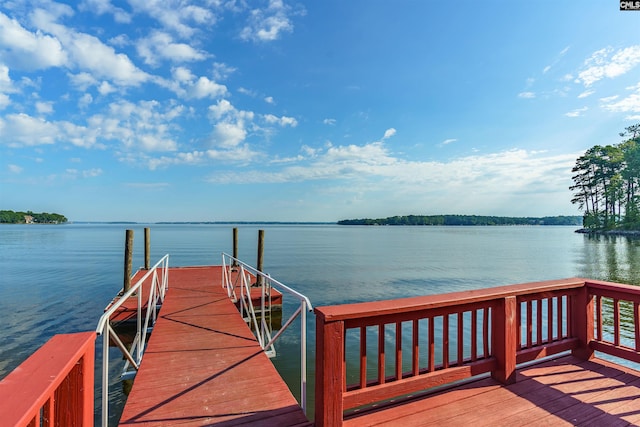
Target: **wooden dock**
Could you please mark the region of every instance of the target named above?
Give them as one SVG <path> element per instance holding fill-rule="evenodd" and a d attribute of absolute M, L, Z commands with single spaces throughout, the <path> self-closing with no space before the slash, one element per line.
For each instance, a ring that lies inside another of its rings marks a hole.
<path fill-rule="evenodd" d="M 517 372 L 517 381 L 509 385 L 503 385 L 491 378 L 476 381 L 436 394 L 406 400 L 401 404 L 385 405 L 355 414 L 353 418 L 346 417 L 344 426 L 390 426 L 401 425 L 405 427 L 430 425 L 463 426 L 624 426 L 640 424 L 640 372 L 598 359 L 587 361 L 568 356 L 524 368 Z"/>
<path fill-rule="evenodd" d="M 222 271 L 220 266 L 169 268 L 170 286 L 147 346 L 143 360 L 124 408 L 120 421 L 120 426 L 159 426 L 163 425 L 198 426 L 224 425 L 297 426 L 311 425 L 285 383 L 258 344 L 252 333 L 221 286 Z"/>

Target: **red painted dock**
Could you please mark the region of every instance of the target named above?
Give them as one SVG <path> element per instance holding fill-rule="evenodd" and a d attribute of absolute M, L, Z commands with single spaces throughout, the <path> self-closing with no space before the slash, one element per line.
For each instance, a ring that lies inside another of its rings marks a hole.
<path fill-rule="evenodd" d="M 516 384 L 503 385 L 491 378 L 476 381 L 438 394 L 406 400 L 402 405 L 381 406 L 360 414 L 354 418 L 346 417 L 344 425 L 349 427 L 362 426 L 474 426 L 617 426 L 639 425 L 640 421 L 640 372 L 598 359 L 587 361 L 568 356 L 518 370 Z"/>
<path fill-rule="evenodd" d="M 250 330 L 221 286 L 221 266 L 170 268 L 170 286 L 152 333 L 140 368 L 120 419 L 120 426 L 199 426 L 224 425 L 297 426 L 311 425 L 285 383 L 258 344 Z"/>

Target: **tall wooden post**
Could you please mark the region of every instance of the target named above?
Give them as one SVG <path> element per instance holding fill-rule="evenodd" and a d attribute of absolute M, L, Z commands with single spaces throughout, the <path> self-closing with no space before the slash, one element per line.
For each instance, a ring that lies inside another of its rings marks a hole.
<path fill-rule="evenodd" d="M 577 357 L 588 361 L 594 357 L 594 351 L 588 346 L 594 338 L 594 297 L 589 295 L 588 285 L 586 283 L 583 287 L 579 289 L 575 295 L 568 297 L 568 303 L 571 304 L 571 310 L 572 318 L 567 320 L 570 322 L 573 335 L 580 339 L 580 347 L 576 349 L 572 350 L 572 354 Z"/>
<path fill-rule="evenodd" d="M 144 230 L 145 236 L 144 234 L 145 242 L 145 257 L 144 266 L 145 270 L 149 270 L 150 268 L 150 228 L 144 228 Z"/>
<path fill-rule="evenodd" d="M 264 230 L 259 230 L 258 234 L 258 238 L 257 261 L 257 269 L 259 272 L 263 272 L 263 263 L 264 241 Z M 262 284 L 262 278 L 260 275 L 257 279 L 256 285 L 261 286 Z"/>
<path fill-rule="evenodd" d="M 236 259 L 238 259 L 238 228 L 236 227 L 237 228 L 233 228 L 233 255 L 234 259 L 232 265 L 233 267 L 237 267 L 237 263 Z"/>
<path fill-rule="evenodd" d="M 345 390 L 344 375 L 344 321 L 335 321 L 326 323 L 324 314 L 316 308 L 316 360 L 315 385 L 315 426 L 320 427 L 342 426 L 343 422 L 343 390 Z"/>
<path fill-rule="evenodd" d="M 516 378 L 516 357 L 517 345 L 516 341 L 517 333 L 517 324 L 516 320 L 518 307 L 516 297 L 514 296 L 508 296 L 500 300 L 498 306 L 493 309 L 492 327 L 493 351 L 495 357 L 497 361 L 497 367 L 492 373 L 492 377 L 503 384 L 510 384 L 515 382 Z"/>
<path fill-rule="evenodd" d="M 134 231 L 132 230 L 126 230 L 125 246 L 124 259 L 124 277 L 123 292 L 127 292 L 131 286 L 132 262 Z"/>

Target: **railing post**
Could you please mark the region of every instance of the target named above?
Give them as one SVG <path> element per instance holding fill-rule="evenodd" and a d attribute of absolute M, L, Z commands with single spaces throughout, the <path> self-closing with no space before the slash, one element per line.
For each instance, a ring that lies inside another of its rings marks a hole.
<path fill-rule="evenodd" d="M 594 337 L 594 299 L 589 293 L 588 285 L 586 284 L 578 290 L 577 294 L 570 297 L 572 307 L 571 312 L 573 317 L 569 320 L 574 336 L 580 339 L 580 347 L 572 350 L 572 354 L 576 357 L 585 360 L 591 360 L 594 356 L 594 351 L 590 348 L 590 344 Z"/>
<path fill-rule="evenodd" d="M 258 235 L 257 261 L 257 270 L 262 273 L 263 271 L 263 266 L 264 244 L 264 230 L 259 230 Z M 263 280 L 262 275 L 258 275 L 256 285 L 261 287 Z"/>
<path fill-rule="evenodd" d="M 341 321 L 325 323 L 324 315 L 316 309 L 316 351 L 315 396 L 315 426 L 320 427 L 326 427 L 341 426 L 343 422 L 343 400 L 342 395 L 345 388 L 344 369 L 344 323 Z"/>
<path fill-rule="evenodd" d="M 144 269 L 149 271 L 150 267 L 150 228 L 144 228 L 145 251 Z"/>
<path fill-rule="evenodd" d="M 493 309 L 492 330 L 493 354 L 497 361 L 497 367 L 492 373 L 492 377 L 503 384 L 510 384 L 515 382 L 516 378 L 516 352 L 517 346 L 516 339 L 518 326 L 516 320 L 517 308 L 517 301 L 515 296 L 508 296 L 498 301 L 498 305 Z"/>
<path fill-rule="evenodd" d="M 132 263 L 133 242 L 134 236 L 134 230 L 126 230 L 125 246 L 124 259 L 124 271 L 123 292 L 126 293 L 130 289 L 131 285 Z"/>

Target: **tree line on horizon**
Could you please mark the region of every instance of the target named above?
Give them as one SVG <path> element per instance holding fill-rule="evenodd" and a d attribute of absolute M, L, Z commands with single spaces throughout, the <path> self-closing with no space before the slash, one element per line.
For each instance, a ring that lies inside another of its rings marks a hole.
<path fill-rule="evenodd" d="M 349 219 L 337 221 L 339 225 L 417 225 L 440 226 L 483 226 L 506 225 L 580 225 L 582 221 L 581 216 L 562 216 L 540 217 L 511 217 L 489 216 L 467 215 L 408 215 L 406 216 L 394 216 L 385 218 L 371 219 Z"/>
<path fill-rule="evenodd" d="M 63 215 L 55 213 L 35 213 L 31 211 L 23 212 L 15 212 L 11 210 L 0 210 L 0 223 L 13 224 L 21 224 L 27 223 L 27 218 L 31 217 L 33 223 L 50 224 L 65 223 L 69 220 Z"/>
<path fill-rule="evenodd" d="M 616 229 L 631 230 L 640 230 L 640 123 L 628 127 L 620 134 L 625 140 L 619 144 L 602 146 L 596 145 L 587 150 L 584 155 L 578 158 L 572 171 L 574 184 L 570 188 L 573 193 L 572 203 L 578 205 L 579 209 L 583 211 L 583 227 L 592 230 L 612 230 Z"/>

